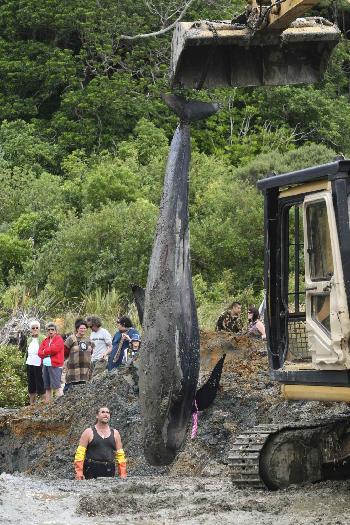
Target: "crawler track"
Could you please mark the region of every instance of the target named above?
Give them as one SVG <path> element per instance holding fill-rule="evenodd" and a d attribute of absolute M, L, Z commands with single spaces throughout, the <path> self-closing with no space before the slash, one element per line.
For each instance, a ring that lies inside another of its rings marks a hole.
<path fill-rule="evenodd" d="M 341 414 L 333 418 L 321 419 L 310 421 L 289 423 L 285 425 L 270 424 L 257 426 L 238 435 L 234 443 L 228 456 L 228 463 L 231 468 L 231 477 L 234 484 L 240 487 L 262 488 L 279 488 L 275 486 L 273 487 L 266 478 L 264 472 L 268 472 L 269 456 L 266 446 L 278 437 L 280 441 L 279 446 L 283 441 L 284 436 L 289 443 L 295 434 L 301 435 L 305 434 L 305 440 L 309 442 L 309 435 L 311 435 L 313 442 L 316 442 L 319 454 L 323 457 L 326 437 L 332 436 L 336 436 L 339 429 L 343 429 L 350 426 L 350 415 L 346 414 Z M 265 468 L 262 468 L 262 459 L 264 459 Z M 314 478 L 310 481 L 316 481 Z"/>
<path fill-rule="evenodd" d="M 231 478 L 233 483 L 241 487 L 267 488 L 260 476 L 260 460 L 261 452 L 266 443 L 271 436 L 281 430 L 284 426 L 272 425 L 260 425 L 244 432 L 237 437 L 228 456 L 228 461 L 231 468 Z"/>

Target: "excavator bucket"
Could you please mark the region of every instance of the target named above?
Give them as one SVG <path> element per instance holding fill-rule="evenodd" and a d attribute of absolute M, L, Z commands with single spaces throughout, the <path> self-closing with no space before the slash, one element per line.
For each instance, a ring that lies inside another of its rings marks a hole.
<path fill-rule="evenodd" d="M 297 18 L 284 32 L 268 29 L 258 31 L 254 34 L 245 26 L 228 22 L 182 22 L 177 24 L 173 35 L 171 69 L 170 75 L 172 88 L 180 88 L 209 89 L 219 87 L 235 86 L 239 87 L 268 85 L 305 84 L 315 83 L 321 80 L 333 49 L 339 41 L 340 31 L 334 24 L 322 18 Z"/>

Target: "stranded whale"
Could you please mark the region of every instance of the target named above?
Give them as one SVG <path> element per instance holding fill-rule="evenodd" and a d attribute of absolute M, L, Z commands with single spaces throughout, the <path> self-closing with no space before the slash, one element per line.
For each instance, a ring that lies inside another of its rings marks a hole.
<path fill-rule="evenodd" d="M 186 100 L 173 95 L 167 95 L 163 97 L 168 106 L 180 117 L 180 122 L 173 137 L 168 158 L 163 191 L 145 294 L 143 324 L 144 336 L 140 353 L 139 376 L 140 402 L 144 433 L 144 450 L 147 460 L 154 465 L 165 465 L 173 461 L 184 440 L 195 396 L 199 369 L 199 331 L 192 282 L 189 245 L 188 186 L 188 175 L 190 159 L 190 123 L 210 116 L 218 110 L 217 104 Z"/>

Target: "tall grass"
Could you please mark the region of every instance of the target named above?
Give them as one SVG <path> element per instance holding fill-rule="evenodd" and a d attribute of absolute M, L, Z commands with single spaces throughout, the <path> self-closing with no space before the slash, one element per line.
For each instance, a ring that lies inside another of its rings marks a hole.
<path fill-rule="evenodd" d="M 133 302 L 125 305 L 125 301 L 116 290 L 112 289 L 104 293 L 101 289 L 97 289 L 84 295 L 82 301 L 73 310 L 69 310 L 62 313 L 63 326 L 66 333 L 74 331 L 74 321 L 78 318 L 84 318 L 90 315 L 96 315 L 101 318 L 103 326 L 113 334 L 116 332 L 116 321 L 119 316 L 126 315 L 130 317 L 136 327 L 140 328 L 136 307 Z"/>
<path fill-rule="evenodd" d="M 135 327 L 141 329 L 135 304 L 132 302 L 126 303 L 124 298 L 114 289 L 104 292 L 99 288 L 88 294 L 84 295 L 82 301 L 74 308 L 63 312 L 56 321 L 59 326 L 60 331 L 67 333 L 73 332 L 75 319 L 80 318 L 84 318 L 89 315 L 96 315 L 100 317 L 104 327 L 114 334 L 116 330 L 116 319 L 122 315 L 126 315 L 131 318 Z M 243 324 L 247 324 L 247 314 L 248 306 L 252 304 L 259 306 L 263 298 L 263 293 L 256 295 L 250 287 L 240 292 L 236 292 L 235 296 L 228 296 L 215 301 L 202 295 L 198 302 L 197 310 L 199 325 L 202 330 L 214 330 L 218 317 L 227 307 L 231 302 L 235 300 L 242 303 L 242 318 Z"/>
<path fill-rule="evenodd" d="M 82 305 L 83 308 L 86 313 L 92 313 L 99 316 L 109 318 L 121 315 L 122 311 L 122 306 L 123 302 L 119 293 L 114 289 L 104 292 L 99 288 L 83 296 Z"/>
<path fill-rule="evenodd" d="M 77 318 L 84 318 L 89 315 L 96 315 L 100 317 L 104 326 L 113 334 L 116 330 L 116 319 L 123 314 L 129 316 L 137 328 L 141 329 L 134 301 L 128 302 L 115 288 L 105 292 L 99 288 L 85 295 L 74 306 L 64 307 L 48 290 L 36 297 L 30 296 L 28 291 L 23 285 L 17 285 L 9 288 L 2 297 L 1 303 L 4 310 L 4 319 L 20 309 L 29 313 L 33 317 L 39 318 L 43 321 L 54 320 L 58 326 L 59 333 L 72 333 L 74 329 L 74 323 Z M 259 305 L 263 297 L 262 293 L 258 295 L 254 294 L 251 288 L 238 292 L 233 296 L 228 295 L 227 291 L 223 289 L 214 290 L 209 288 L 201 290 L 197 283 L 196 287 L 197 311 L 200 328 L 204 330 L 214 330 L 218 317 L 234 299 L 242 303 L 242 322 L 246 321 L 246 314 L 249 304 Z M 0 308 L 0 318 L 3 317 Z"/>
<path fill-rule="evenodd" d="M 26 312 L 30 316 L 34 318 L 47 318 L 62 310 L 62 302 L 52 293 L 48 290 L 45 290 L 38 295 L 34 294 L 23 284 L 17 283 L 0 292 L 0 316 L 6 319 L 14 315 L 18 312 Z"/>

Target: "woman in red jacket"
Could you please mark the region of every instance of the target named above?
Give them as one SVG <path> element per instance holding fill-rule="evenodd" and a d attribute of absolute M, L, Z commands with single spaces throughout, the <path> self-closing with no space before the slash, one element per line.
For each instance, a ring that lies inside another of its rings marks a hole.
<path fill-rule="evenodd" d="M 62 396 L 61 389 L 61 379 L 62 369 L 64 362 L 64 342 L 61 336 L 57 332 L 57 326 L 51 322 L 46 325 L 47 336 L 40 345 L 38 353 L 39 357 L 42 359 L 43 371 L 43 380 L 45 391 L 45 401 L 48 402 L 52 400 L 52 390 L 56 393 L 56 397 Z"/>

